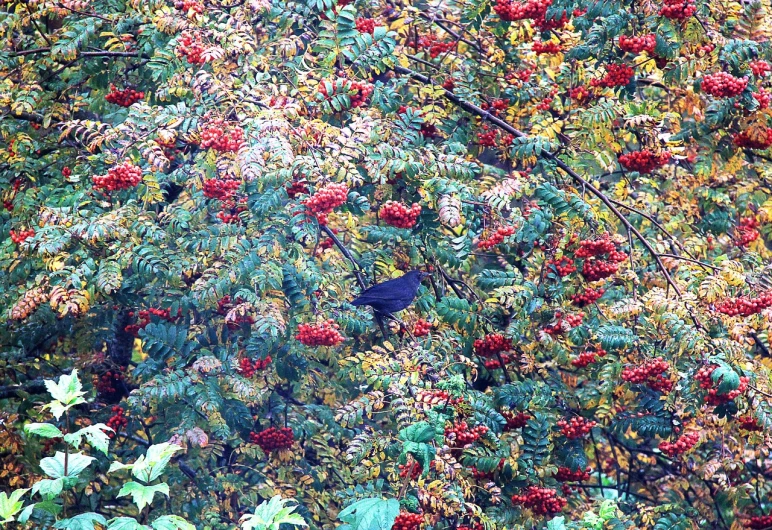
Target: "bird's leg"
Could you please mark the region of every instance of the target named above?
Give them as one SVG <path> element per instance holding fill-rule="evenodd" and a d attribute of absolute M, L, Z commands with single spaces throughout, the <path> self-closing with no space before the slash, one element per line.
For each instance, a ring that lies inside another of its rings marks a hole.
<path fill-rule="evenodd" d="M 374 317 L 379 327 L 384 338 L 384 340 L 388 340 L 389 336 L 387 328 L 384 325 L 383 318 L 388 316 L 385 314 L 374 310 Z"/>
<path fill-rule="evenodd" d="M 411 339 L 415 340 L 414 336 L 404 321 L 395 316 L 391 313 L 380 313 L 383 317 L 391 321 L 393 321 L 399 324 L 401 328 L 405 330 L 411 338 Z"/>

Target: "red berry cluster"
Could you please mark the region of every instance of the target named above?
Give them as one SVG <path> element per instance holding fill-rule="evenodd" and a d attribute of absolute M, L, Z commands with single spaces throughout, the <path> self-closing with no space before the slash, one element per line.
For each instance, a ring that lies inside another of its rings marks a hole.
<path fill-rule="evenodd" d="M 204 196 L 211 199 L 215 199 L 223 201 L 233 198 L 237 190 L 241 184 L 239 180 L 227 178 L 212 178 L 204 181 L 203 186 L 203 192 Z"/>
<path fill-rule="evenodd" d="M 483 524 L 478 522 L 471 525 L 459 525 L 456 530 L 485 530 L 485 528 Z"/>
<path fill-rule="evenodd" d="M 744 525 L 747 528 L 755 530 L 769 530 L 769 528 L 772 528 L 772 515 L 764 515 L 760 516 L 752 516 L 748 518 Z"/>
<path fill-rule="evenodd" d="M 446 42 L 439 40 L 437 36 L 431 34 L 426 36 L 421 37 L 418 42 L 418 46 L 421 48 L 428 49 L 429 56 L 432 58 L 436 58 L 441 54 L 445 53 L 451 50 L 455 47 L 455 42 Z"/>
<path fill-rule="evenodd" d="M 737 230 L 737 246 L 744 247 L 748 245 L 751 242 L 759 238 L 760 234 L 757 229 L 759 224 L 756 218 L 752 216 L 749 217 L 741 218 Z"/>
<path fill-rule="evenodd" d="M 239 364 L 237 371 L 246 378 L 251 378 L 258 372 L 263 370 L 273 361 L 270 355 L 263 359 L 257 359 L 252 362 L 249 358 L 243 357 L 239 360 Z"/>
<path fill-rule="evenodd" d="M 552 3 L 552 0 L 528 0 L 523 3 L 511 0 L 496 0 L 494 10 L 499 17 L 505 21 L 514 21 L 528 19 L 532 19 L 534 26 L 542 31 L 542 32 L 563 27 L 567 22 L 567 17 L 564 12 L 561 17 L 546 21 L 546 14 L 547 10 Z"/>
<path fill-rule="evenodd" d="M 639 151 L 635 151 L 623 154 L 619 156 L 619 162 L 627 171 L 636 171 L 640 173 L 648 173 L 663 166 L 669 162 L 672 154 L 667 151 L 657 154 L 647 149 Z"/>
<path fill-rule="evenodd" d="M 623 50 L 634 54 L 638 54 L 643 51 L 645 51 L 650 54 L 654 52 L 656 45 L 656 36 L 653 34 L 645 34 L 647 35 L 635 36 L 629 36 L 623 35 L 619 37 L 619 47 Z"/>
<path fill-rule="evenodd" d="M 617 272 L 619 268 L 619 262 L 591 259 L 584 262 L 581 273 L 586 280 L 591 281 L 597 281 L 611 276 Z M 623 257 L 620 261 L 624 260 Z"/>
<path fill-rule="evenodd" d="M 294 444 L 294 434 L 291 428 L 287 427 L 279 428 L 271 427 L 258 433 L 250 432 L 249 438 L 251 443 L 257 444 L 266 453 L 276 450 L 288 449 Z"/>
<path fill-rule="evenodd" d="M 569 439 L 576 439 L 584 437 L 591 432 L 592 428 L 596 426 L 597 422 L 578 416 L 574 416 L 567 421 L 564 419 L 559 420 L 557 424 L 562 434 Z"/>
<path fill-rule="evenodd" d="M 448 445 L 452 447 L 462 447 L 473 443 L 477 441 L 488 432 L 488 426 L 480 425 L 470 428 L 466 422 L 462 421 L 454 424 L 445 428 L 445 435 Z"/>
<path fill-rule="evenodd" d="M 17 245 L 21 245 L 26 239 L 33 237 L 35 233 L 34 229 L 30 228 L 30 229 L 16 231 L 12 229 L 9 231 L 10 237 L 13 243 Z"/>
<path fill-rule="evenodd" d="M 346 80 L 342 88 L 342 92 L 348 94 L 352 108 L 356 108 L 365 105 L 367 100 L 372 93 L 374 89 L 373 85 L 363 82 Z M 334 94 L 327 94 L 326 83 L 320 83 L 318 87 L 319 92 L 328 99 L 335 95 L 337 89 L 333 83 Z"/>
<path fill-rule="evenodd" d="M 601 237 L 593 240 L 588 239 L 581 241 L 578 248 L 575 253 L 575 257 L 580 258 L 598 257 L 606 254 L 610 254 L 616 251 L 616 244 L 611 239 L 608 232 Z"/>
<path fill-rule="evenodd" d="M 338 331 L 339 326 L 331 319 L 315 324 L 299 324 L 296 339 L 306 346 L 335 346 L 343 342 L 344 338 Z"/>
<path fill-rule="evenodd" d="M 191 12 L 198 14 L 202 14 L 204 10 L 204 6 L 197 0 L 178 0 L 174 2 L 174 8 L 180 11 Z"/>
<path fill-rule="evenodd" d="M 455 84 L 453 79 L 452 78 L 448 78 L 443 82 L 442 87 L 446 90 L 451 91 L 455 88 Z"/>
<path fill-rule="evenodd" d="M 484 101 L 480 104 L 480 108 L 486 111 L 490 114 L 494 116 L 500 116 L 501 113 L 506 111 L 509 107 L 510 103 L 510 99 L 495 99 L 490 102 Z"/>
<path fill-rule="evenodd" d="M 288 197 L 293 198 L 299 195 L 304 195 L 310 193 L 305 180 L 295 180 L 286 189 Z"/>
<path fill-rule="evenodd" d="M 556 54 L 562 52 L 562 46 L 558 43 L 551 41 L 546 43 L 537 41 L 532 43 L 532 49 L 537 55 L 546 54 Z"/>
<path fill-rule="evenodd" d="M 64 177 L 67 178 L 71 176 L 72 174 L 72 170 L 68 167 L 64 167 L 61 172 Z M 20 185 L 20 180 L 19 183 Z"/>
<path fill-rule="evenodd" d="M 108 435 L 109 438 L 114 438 L 121 428 L 125 428 L 128 424 L 128 419 L 125 415 L 122 407 L 116 405 L 111 408 L 113 414 L 107 421 L 106 425 L 116 432 L 109 432 Z"/>
<path fill-rule="evenodd" d="M 388 201 L 381 206 L 379 212 L 379 216 L 383 219 L 386 224 L 399 228 L 411 228 L 415 226 L 422 209 L 420 204 L 414 203 L 408 208 L 405 204 L 395 201 Z"/>
<path fill-rule="evenodd" d="M 218 152 L 236 152 L 243 145 L 244 139 L 244 131 L 240 126 L 228 123 L 223 118 L 213 118 L 203 125 L 200 135 L 201 137 L 201 147 L 205 149 L 211 148 Z"/>
<path fill-rule="evenodd" d="M 735 298 L 728 298 L 715 306 L 715 310 L 721 313 L 731 316 L 740 316 L 745 317 L 759 313 L 772 305 L 772 292 L 762 294 L 755 298 L 752 298 L 744 296 Z"/>
<path fill-rule="evenodd" d="M 739 416 L 737 420 L 740 429 L 751 432 L 758 432 L 763 431 L 763 426 L 759 424 L 757 419 L 751 414 L 748 414 L 743 416 Z"/>
<path fill-rule="evenodd" d="M 400 478 L 404 478 L 410 475 L 410 479 L 414 480 L 418 479 L 421 475 L 423 470 L 421 465 L 417 462 L 411 462 L 411 463 L 403 465 L 402 464 L 398 465 L 399 473 Z"/>
<path fill-rule="evenodd" d="M 706 93 L 715 97 L 724 98 L 735 97 L 744 91 L 748 84 L 748 77 L 737 78 L 726 72 L 722 71 L 707 75 L 703 78 L 702 85 L 702 90 Z"/>
<path fill-rule="evenodd" d="M 345 184 L 339 183 L 330 183 L 320 189 L 303 202 L 307 209 L 319 219 L 320 224 L 326 224 L 326 215 L 339 206 L 347 202 L 348 188 Z"/>
<path fill-rule="evenodd" d="M 185 57 L 189 64 L 200 65 L 207 62 L 207 58 L 203 56 L 205 49 L 199 35 L 195 35 L 185 32 L 178 38 L 175 52 L 178 57 Z"/>
<path fill-rule="evenodd" d="M 93 184 L 95 189 L 103 189 L 109 192 L 119 190 L 128 189 L 136 186 L 142 181 L 142 169 L 127 161 L 109 169 L 107 175 L 99 175 L 93 177 Z"/>
<path fill-rule="evenodd" d="M 395 519 L 393 524 L 390 530 L 417 530 L 424 522 L 424 517 L 420 514 L 403 511 L 400 512 Z"/>
<path fill-rule="evenodd" d="M 502 367 L 502 361 L 504 365 L 509 364 L 514 361 L 515 361 L 515 357 L 507 354 L 501 354 L 501 362 L 497 359 L 491 359 L 485 360 L 483 364 L 487 370 L 493 370 L 498 369 Z"/>
<path fill-rule="evenodd" d="M 757 77 L 763 77 L 772 71 L 772 66 L 767 61 L 763 60 L 754 60 L 749 62 L 749 67 L 753 74 Z"/>
<path fill-rule="evenodd" d="M 100 376 L 94 375 L 93 382 L 99 396 L 105 398 L 115 397 L 113 396 L 120 392 L 116 386 L 125 381 L 125 375 L 119 371 L 109 370 Z"/>
<path fill-rule="evenodd" d="M 576 359 L 572 360 L 571 364 L 576 367 L 583 368 L 598 361 L 598 359 L 603 357 L 608 353 L 603 349 L 599 347 L 593 349 L 589 349 L 584 351 L 580 353 Z"/>
<path fill-rule="evenodd" d="M 216 217 L 226 224 L 237 224 L 241 222 L 240 213 L 247 211 L 247 207 L 242 205 L 236 206 L 233 201 L 225 200 L 221 204 L 221 211 L 217 213 Z"/>
<path fill-rule="evenodd" d="M 425 336 L 429 334 L 433 325 L 428 321 L 423 319 L 419 319 L 415 322 L 413 332 L 414 336 L 419 337 Z"/>
<path fill-rule="evenodd" d="M 372 35 L 374 33 L 375 25 L 375 20 L 371 18 L 358 17 L 355 22 L 356 29 L 361 33 L 367 33 Z"/>
<path fill-rule="evenodd" d="M 758 92 L 752 94 L 754 98 L 759 103 L 759 109 L 767 109 L 772 101 L 772 95 L 763 88 L 759 88 Z M 766 136 L 769 137 L 769 128 Z"/>
<path fill-rule="evenodd" d="M 484 132 L 477 133 L 478 141 L 479 145 L 486 147 L 497 147 L 497 142 L 498 130 L 489 130 L 487 125 L 483 127 Z"/>
<path fill-rule="evenodd" d="M 672 20 L 683 21 L 695 14 L 697 10 L 693 0 L 664 0 L 659 13 L 662 16 Z"/>
<path fill-rule="evenodd" d="M 548 111 L 554 99 L 558 92 L 558 88 L 553 87 L 550 92 L 548 96 L 544 97 L 537 106 L 536 105 L 537 110 L 544 111 Z"/>
<path fill-rule="evenodd" d="M 567 503 L 567 500 L 557 496 L 557 491 L 549 488 L 542 488 L 535 486 L 528 486 L 522 493 L 513 495 L 511 499 L 513 504 L 517 504 L 530 509 L 537 515 L 546 515 L 561 512 Z"/>
<path fill-rule="evenodd" d="M 114 84 L 110 84 L 110 92 L 105 96 L 105 100 L 109 102 L 124 107 L 128 107 L 145 97 L 144 92 L 138 91 L 131 89 L 118 90 Z"/>
<path fill-rule="evenodd" d="M 673 387 L 673 382 L 662 374 L 670 368 L 670 364 L 661 357 L 647 360 L 642 365 L 625 368 L 621 374 L 621 378 L 625 381 L 635 384 L 643 384 L 656 391 L 659 391 L 665 394 L 669 393 Z"/>
<path fill-rule="evenodd" d="M 581 85 L 576 87 L 571 88 L 569 92 L 569 97 L 576 100 L 580 102 L 590 97 L 590 93 L 585 86 Z"/>
<path fill-rule="evenodd" d="M 588 305 L 592 304 L 602 297 L 605 292 L 602 288 L 596 290 L 588 287 L 585 291 L 580 294 L 576 294 L 571 297 L 571 301 L 573 305 L 580 307 L 584 307 Z"/>
<path fill-rule="evenodd" d="M 504 428 L 505 431 L 508 431 L 524 427 L 531 418 L 531 415 L 523 412 L 503 411 L 501 413 L 506 420 L 506 425 Z"/>
<path fill-rule="evenodd" d="M 696 445 L 699 441 L 699 433 L 695 431 L 695 432 L 686 433 L 681 436 L 674 442 L 670 442 L 664 441 L 660 443 L 658 447 L 663 453 L 672 458 L 676 457 L 688 451 Z"/>
<path fill-rule="evenodd" d="M 226 295 L 218 300 L 216 312 L 221 315 L 227 315 L 233 308 L 233 301 L 230 295 Z M 228 322 L 228 327 L 231 329 L 237 329 L 240 325 L 245 323 L 252 324 L 256 320 L 254 316 L 243 314 L 237 314 L 234 319 Z M 240 304 L 245 301 L 240 297 L 236 297 L 235 304 Z"/>
<path fill-rule="evenodd" d="M 716 365 L 707 365 L 700 368 L 694 377 L 699 383 L 700 388 L 708 391 L 704 399 L 705 403 L 712 406 L 717 406 L 732 401 L 741 395 L 747 390 L 749 382 L 749 378 L 745 376 L 740 377 L 739 386 L 735 389 L 724 394 L 719 394 L 718 389 L 713 387 L 714 383 L 712 379 L 712 374 L 718 366 Z"/>
<path fill-rule="evenodd" d="M 488 237 L 479 241 L 478 246 L 480 249 L 487 250 L 503 242 L 505 238 L 514 234 L 515 228 L 511 226 L 503 226 L 497 228 L 495 232 Z"/>
<path fill-rule="evenodd" d="M 554 259 L 548 261 L 547 264 L 548 268 L 550 266 L 554 267 L 557 273 L 560 277 L 564 277 L 569 275 L 576 271 L 577 269 L 572 258 L 564 256 L 558 260 Z"/>
<path fill-rule="evenodd" d="M 474 342 L 474 349 L 476 354 L 482 357 L 492 357 L 499 353 L 511 350 L 512 348 L 512 340 L 507 338 L 500 334 L 488 334 L 482 339 L 476 339 Z"/>
<path fill-rule="evenodd" d="M 555 479 L 561 482 L 583 482 L 590 479 L 591 468 L 589 466 L 584 470 L 580 469 L 572 470 L 567 467 L 558 467 L 558 471 L 555 475 Z"/>
<path fill-rule="evenodd" d="M 772 146 L 772 128 L 768 128 L 760 134 L 757 132 L 751 136 L 750 131 L 742 131 L 734 136 L 733 143 L 739 147 L 744 148 L 764 150 Z"/>
<path fill-rule="evenodd" d="M 619 86 L 625 86 L 629 84 L 634 75 L 634 69 L 624 64 L 608 64 L 606 67 L 606 74 L 600 79 L 592 79 L 589 84 L 594 87 L 600 87 L 611 88 Z"/>

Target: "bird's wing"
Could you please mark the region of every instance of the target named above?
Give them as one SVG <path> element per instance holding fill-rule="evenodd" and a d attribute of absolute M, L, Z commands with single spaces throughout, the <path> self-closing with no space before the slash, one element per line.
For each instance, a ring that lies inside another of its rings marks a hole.
<path fill-rule="evenodd" d="M 355 306 L 364 305 L 368 305 L 373 302 L 381 302 L 400 297 L 402 293 L 392 285 L 393 280 L 389 280 L 389 281 L 374 285 L 362 292 L 351 304 Z"/>

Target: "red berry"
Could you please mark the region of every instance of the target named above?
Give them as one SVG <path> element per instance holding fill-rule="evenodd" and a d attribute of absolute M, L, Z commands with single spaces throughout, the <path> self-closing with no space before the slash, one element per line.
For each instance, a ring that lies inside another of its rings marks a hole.
<path fill-rule="evenodd" d="M 315 324 L 299 324 L 296 339 L 306 346 L 335 346 L 344 341 L 344 337 L 338 332 L 339 326 L 331 319 Z"/>

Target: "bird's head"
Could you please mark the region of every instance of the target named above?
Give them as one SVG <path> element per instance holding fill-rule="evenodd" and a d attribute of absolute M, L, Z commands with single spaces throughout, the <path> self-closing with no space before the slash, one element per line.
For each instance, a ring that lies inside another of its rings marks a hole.
<path fill-rule="evenodd" d="M 405 276 L 419 283 L 427 277 L 431 276 L 430 273 L 418 270 L 413 270 L 405 274 Z"/>

